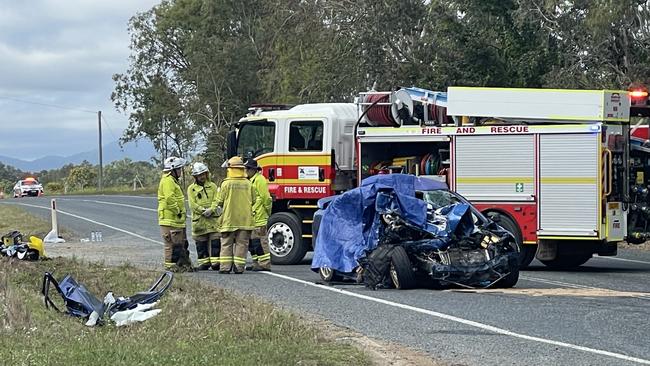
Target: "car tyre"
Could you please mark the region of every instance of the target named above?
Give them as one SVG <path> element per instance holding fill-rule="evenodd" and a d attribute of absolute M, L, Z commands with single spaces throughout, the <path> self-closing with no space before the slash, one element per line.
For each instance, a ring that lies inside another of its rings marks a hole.
<path fill-rule="evenodd" d="M 395 288 L 401 290 L 414 288 L 417 284 L 417 278 L 410 260 L 404 248 L 397 245 L 391 252 L 391 262 L 389 272 L 391 279 Z"/>
<path fill-rule="evenodd" d="M 328 267 L 320 267 L 319 270 L 319 275 L 322 280 L 326 282 L 338 281 L 342 281 L 342 277 L 333 269 Z"/>
<path fill-rule="evenodd" d="M 537 245 L 531 244 L 523 244 L 523 237 L 519 228 L 518 224 L 507 215 L 497 214 L 499 217 L 498 221 L 498 225 L 502 227 L 511 233 L 515 238 L 515 242 L 519 249 L 519 268 L 524 268 L 528 267 L 534 258 L 537 250 Z"/>

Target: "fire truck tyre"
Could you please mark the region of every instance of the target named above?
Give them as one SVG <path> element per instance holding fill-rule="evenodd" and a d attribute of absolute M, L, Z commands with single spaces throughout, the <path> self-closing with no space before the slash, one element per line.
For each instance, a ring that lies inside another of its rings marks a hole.
<path fill-rule="evenodd" d="M 564 254 L 565 255 L 560 254 L 553 260 L 541 260 L 542 263 L 548 267 L 554 269 L 572 269 L 585 264 L 588 260 L 592 258 L 592 253 L 580 253 L 578 254 L 570 254 L 572 255 Z"/>
<path fill-rule="evenodd" d="M 319 270 L 319 274 L 322 280 L 326 282 L 337 281 L 342 281 L 342 276 L 338 275 L 336 271 L 328 267 L 320 267 Z"/>
<path fill-rule="evenodd" d="M 389 271 L 391 279 L 395 288 L 398 289 L 413 289 L 417 284 L 417 279 L 410 260 L 404 248 L 398 246 L 393 249 L 391 253 L 391 262 Z"/>
<path fill-rule="evenodd" d="M 516 243 L 519 248 L 520 252 L 519 259 L 519 268 L 525 268 L 531 263 L 535 256 L 537 249 L 537 245 L 524 245 L 521 232 L 516 222 L 506 215 L 499 215 L 499 220 L 498 224 L 510 232 L 515 236 Z"/>
<path fill-rule="evenodd" d="M 306 254 L 308 249 L 302 239 L 302 231 L 300 221 L 294 213 L 280 212 L 270 216 L 268 227 L 268 234 L 269 245 L 272 256 L 272 263 L 285 265 L 290 264 L 296 264 L 302 261 Z"/>

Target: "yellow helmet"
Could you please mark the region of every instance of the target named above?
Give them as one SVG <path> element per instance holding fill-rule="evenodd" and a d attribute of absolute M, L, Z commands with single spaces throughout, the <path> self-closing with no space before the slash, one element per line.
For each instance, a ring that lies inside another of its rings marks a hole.
<path fill-rule="evenodd" d="M 30 236 L 30 241 L 28 244 L 29 248 L 37 251 L 39 255 L 39 258 L 44 258 L 45 256 L 44 245 L 43 241 L 39 238 L 34 236 Z"/>
<path fill-rule="evenodd" d="M 228 167 L 231 168 L 245 168 L 244 162 L 242 158 L 238 156 L 237 156 L 230 158 L 228 161 Z"/>

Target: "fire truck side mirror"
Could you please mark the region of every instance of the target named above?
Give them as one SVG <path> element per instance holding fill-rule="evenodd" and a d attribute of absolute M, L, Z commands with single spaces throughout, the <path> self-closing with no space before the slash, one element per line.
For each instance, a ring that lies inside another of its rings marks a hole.
<path fill-rule="evenodd" d="M 235 156 L 237 153 L 237 137 L 236 132 L 237 131 L 233 130 L 228 132 L 226 141 L 227 147 L 227 149 L 226 154 L 228 159 Z"/>

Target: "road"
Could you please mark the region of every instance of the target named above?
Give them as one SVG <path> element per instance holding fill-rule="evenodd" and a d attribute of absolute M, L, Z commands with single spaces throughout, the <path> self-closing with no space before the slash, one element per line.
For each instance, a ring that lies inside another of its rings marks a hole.
<path fill-rule="evenodd" d="M 248 294 L 252 294 L 287 308 L 319 315 L 341 326 L 348 327 L 372 337 L 395 342 L 421 350 L 442 361 L 452 364 L 483 365 L 619 365 L 650 364 L 650 295 L 638 293 L 623 297 L 611 295 L 607 290 L 650 293 L 650 252 L 628 250 L 620 252 L 617 258 L 597 257 L 575 271 L 551 271 L 534 261 L 529 270 L 524 271 L 516 289 L 509 293 L 418 290 L 370 290 L 358 285 L 346 284 L 330 286 L 321 284 L 318 276 L 309 270 L 309 262 L 294 266 L 275 266 L 272 273 L 249 273 L 239 276 L 202 272 L 197 275 L 220 286 Z M 91 230 L 101 230 L 105 240 L 129 238 L 129 247 L 119 247 L 126 260 L 132 260 L 144 252 L 151 262 L 161 261 L 162 246 L 156 220 L 154 197 L 100 196 L 58 198 L 59 224 L 88 237 Z M 31 198 L 16 200 L 3 200 L 0 204 L 17 204 L 38 216 L 49 217 L 49 198 Z"/>

